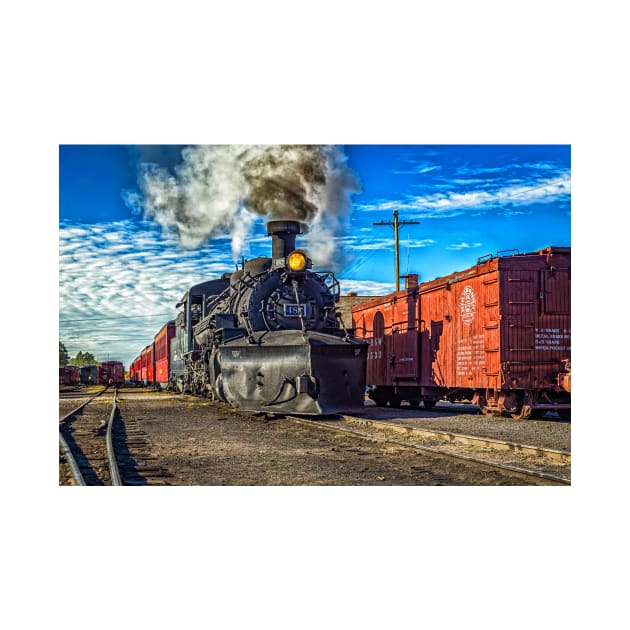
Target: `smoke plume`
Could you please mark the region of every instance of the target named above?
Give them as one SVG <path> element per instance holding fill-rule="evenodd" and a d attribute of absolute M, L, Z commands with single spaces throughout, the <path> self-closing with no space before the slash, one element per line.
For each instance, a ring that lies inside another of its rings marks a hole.
<path fill-rule="evenodd" d="M 140 163 L 138 181 L 140 192 L 127 192 L 124 199 L 130 208 L 157 222 L 165 229 L 176 233 L 183 248 L 194 248 L 213 237 L 229 233 L 232 238 L 232 253 L 235 260 L 239 258 L 242 247 L 258 216 L 268 220 L 296 220 L 309 224 L 310 229 L 305 238 L 311 256 L 317 265 L 329 265 L 337 269 L 343 262 L 343 253 L 335 244 L 334 237 L 343 235 L 351 206 L 351 195 L 359 191 L 358 181 L 346 164 L 346 157 L 339 148 L 328 145 L 207 145 L 184 148 L 181 161 L 172 172 L 151 163 Z"/>

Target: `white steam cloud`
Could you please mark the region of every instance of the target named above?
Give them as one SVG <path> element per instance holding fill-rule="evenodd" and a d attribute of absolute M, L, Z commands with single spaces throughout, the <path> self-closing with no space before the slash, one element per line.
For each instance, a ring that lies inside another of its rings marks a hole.
<path fill-rule="evenodd" d="M 155 220 L 166 230 L 176 234 L 183 248 L 195 248 L 215 236 L 229 233 L 232 238 L 232 256 L 237 260 L 257 218 L 262 217 L 266 220 L 296 220 L 309 224 L 309 231 L 305 238 L 315 264 L 339 268 L 344 261 L 344 253 L 335 243 L 335 238 L 344 234 L 351 205 L 351 195 L 360 191 L 357 180 L 346 164 L 346 157 L 339 148 L 328 145 L 206 145 L 189 147 L 182 151 L 182 162 L 171 172 L 154 164 L 143 163 L 139 167 L 139 192 L 127 191 L 124 195 L 127 205 L 147 218 Z"/>

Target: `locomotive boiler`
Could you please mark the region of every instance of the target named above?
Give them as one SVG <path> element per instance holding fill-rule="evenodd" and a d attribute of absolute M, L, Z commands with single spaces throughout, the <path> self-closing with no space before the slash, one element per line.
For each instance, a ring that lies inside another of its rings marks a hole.
<path fill-rule="evenodd" d="M 339 293 L 339 284 L 332 273 L 314 273 L 308 254 L 295 247 L 296 236 L 305 230 L 305 226 L 297 221 L 270 221 L 266 227 L 272 242 L 272 256 L 256 258 L 243 263 L 241 268 L 220 278 L 191 287 L 178 304 L 181 310 L 175 322 L 175 336 L 171 341 L 171 376 L 173 384 L 181 391 L 210 395 L 243 410 L 296 413 L 310 415 L 326 414 L 361 407 L 364 401 L 367 343 L 350 335 L 341 322 L 336 310 Z"/>

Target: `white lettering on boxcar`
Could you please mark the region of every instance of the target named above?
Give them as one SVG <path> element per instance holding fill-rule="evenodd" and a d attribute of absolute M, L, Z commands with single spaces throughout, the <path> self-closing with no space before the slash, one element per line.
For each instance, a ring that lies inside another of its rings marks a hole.
<path fill-rule="evenodd" d="M 479 334 L 466 339 L 459 339 L 456 354 L 456 376 L 466 376 L 473 371 L 485 366 L 485 355 L 484 334 Z"/>
<path fill-rule="evenodd" d="M 540 351 L 570 351 L 571 347 L 570 343 L 571 335 L 570 329 L 550 328 L 534 328 L 534 338 L 535 350 Z"/>
<path fill-rule="evenodd" d="M 470 285 L 466 285 L 463 289 L 462 295 L 460 299 L 461 320 L 466 324 L 470 324 L 473 322 L 475 315 L 476 303 L 476 299 L 474 291 Z"/>

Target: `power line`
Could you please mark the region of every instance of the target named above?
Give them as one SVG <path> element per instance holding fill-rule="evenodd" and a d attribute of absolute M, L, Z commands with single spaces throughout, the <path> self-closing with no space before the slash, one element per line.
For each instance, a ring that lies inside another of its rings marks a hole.
<path fill-rule="evenodd" d="M 552 181 L 552 182 L 531 187 L 527 187 L 523 190 L 519 192 L 508 194 L 503 197 L 497 192 L 497 199 L 508 198 L 518 196 L 530 192 L 534 190 L 545 188 L 552 186 L 562 186 L 565 182 L 565 180 L 561 180 L 558 182 Z"/>

